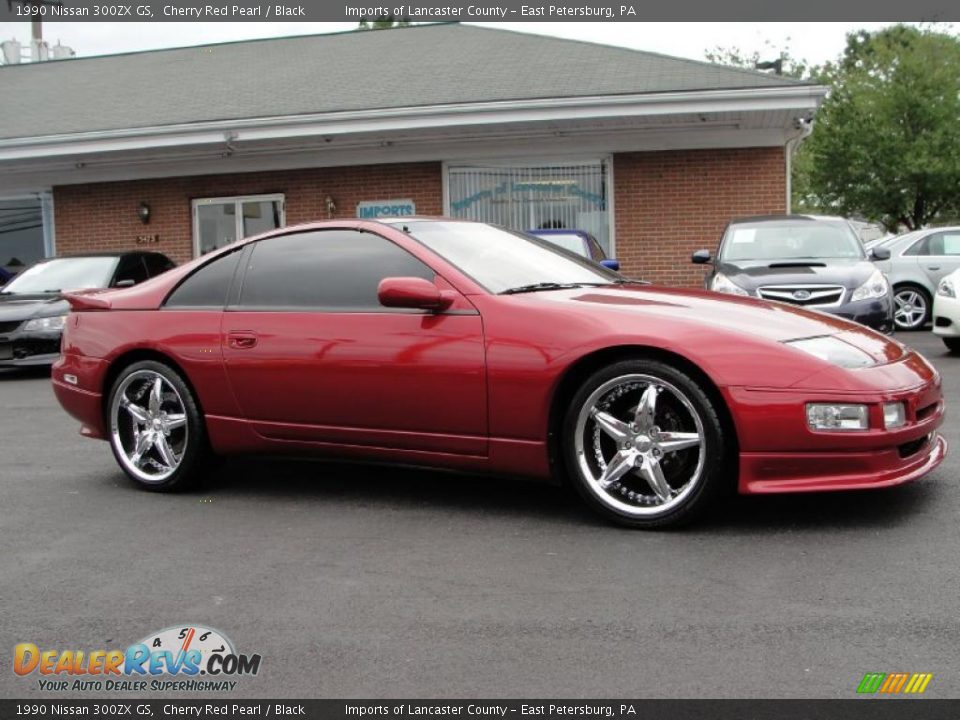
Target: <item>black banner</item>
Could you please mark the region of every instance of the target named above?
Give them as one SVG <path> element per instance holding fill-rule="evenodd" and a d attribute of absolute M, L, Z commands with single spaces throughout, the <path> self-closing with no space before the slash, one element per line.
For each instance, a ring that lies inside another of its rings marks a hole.
<path fill-rule="evenodd" d="M 148 718 L 291 718 L 355 720 L 373 718 L 427 719 L 452 717 L 477 720 L 526 718 L 532 720 L 595 720 L 599 719 L 632 720 L 956 720 L 960 715 L 960 700 L 890 699 L 810 700 L 313 700 L 135 700 L 127 701 L 82 699 L 78 700 L 0 700 L 0 718 L 7 720 L 18 718 L 68 718 L 90 716 L 128 720 Z"/>
<path fill-rule="evenodd" d="M 960 4 L 951 0 L 916 0 L 907 7 L 899 0 L 876 0 L 868 6 L 819 0 L 808 0 L 802 3 L 759 3 L 754 0 L 728 0 L 721 4 L 704 0 L 682 0 L 668 3 L 631 0 L 549 0 L 319 0 L 153 0 L 0 0 L 0 21 L 91 22 L 287 22 L 291 21 L 354 22 L 390 19 L 415 22 L 568 21 L 584 22 L 665 21 L 845 21 L 865 20 L 897 22 L 903 20 L 960 21 Z"/>

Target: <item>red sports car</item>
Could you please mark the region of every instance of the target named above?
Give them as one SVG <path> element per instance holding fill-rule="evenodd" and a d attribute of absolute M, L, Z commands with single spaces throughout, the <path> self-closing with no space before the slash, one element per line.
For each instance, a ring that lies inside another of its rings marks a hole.
<path fill-rule="evenodd" d="M 212 457 L 250 453 L 307 453 L 570 481 L 592 508 L 621 523 L 644 527 L 681 524 L 710 506 L 724 489 L 768 493 L 884 487 L 915 480 L 940 464 L 947 444 L 936 432 L 944 413 L 939 374 L 924 358 L 894 341 L 852 323 L 788 305 L 703 292 L 655 287 L 624 277 L 539 239 L 485 224 L 444 219 L 408 218 L 388 221 L 333 221 L 288 228 L 233 244 L 130 289 L 75 293 L 52 383 L 62 405 L 81 422 L 83 435 L 108 440 L 122 469 L 144 489 L 168 492 L 202 478 Z"/>

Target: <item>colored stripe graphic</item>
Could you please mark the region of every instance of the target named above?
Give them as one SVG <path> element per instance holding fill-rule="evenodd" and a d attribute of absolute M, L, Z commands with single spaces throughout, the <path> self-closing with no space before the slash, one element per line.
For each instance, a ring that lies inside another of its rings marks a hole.
<path fill-rule="evenodd" d="M 856 692 L 862 694 L 872 694 L 876 693 L 887 694 L 920 694 L 924 692 L 934 676 L 930 673 L 866 673 L 857 688 Z"/>
<path fill-rule="evenodd" d="M 886 676 L 884 673 L 867 673 L 864 676 L 860 684 L 857 689 L 857 693 L 872 694 L 877 692 Z"/>

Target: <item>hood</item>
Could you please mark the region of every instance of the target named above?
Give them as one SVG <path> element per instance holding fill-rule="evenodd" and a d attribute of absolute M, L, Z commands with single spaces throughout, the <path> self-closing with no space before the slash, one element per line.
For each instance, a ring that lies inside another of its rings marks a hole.
<path fill-rule="evenodd" d="M 537 297 L 544 301 L 566 304 L 570 312 L 584 311 L 593 316 L 603 316 L 606 321 L 618 327 L 626 327 L 626 322 L 639 321 L 652 329 L 684 323 L 690 329 L 700 325 L 706 330 L 723 330 L 729 333 L 756 337 L 776 342 L 829 335 L 841 335 L 841 339 L 867 352 L 879 363 L 892 362 L 904 354 L 902 346 L 858 324 L 824 313 L 786 304 L 703 291 L 636 285 L 613 289 L 593 288 L 547 292 L 515 297 Z"/>
<path fill-rule="evenodd" d="M 717 269 L 738 285 L 751 292 L 762 286 L 771 285 L 797 285 L 808 284 L 839 285 L 851 291 L 863 284 L 878 267 L 866 259 L 824 259 L 805 265 L 802 261 L 776 260 L 724 262 L 718 263 Z"/>
<path fill-rule="evenodd" d="M 69 313 L 69 305 L 61 295 L 57 294 L 0 294 L 0 322 L 20 322 L 39 317 L 63 315 Z"/>

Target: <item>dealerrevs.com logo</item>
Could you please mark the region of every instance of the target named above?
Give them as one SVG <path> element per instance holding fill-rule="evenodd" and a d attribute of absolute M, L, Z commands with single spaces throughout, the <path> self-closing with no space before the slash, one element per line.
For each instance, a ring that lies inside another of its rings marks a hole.
<path fill-rule="evenodd" d="M 233 691 L 237 685 L 239 677 L 259 674 L 261 654 L 242 654 L 235 651 L 233 643 L 222 633 L 214 629 L 197 625 L 174 626 L 151 634 L 123 650 L 117 649 L 72 650 L 44 649 L 33 643 L 21 643 L 15 646 L 13 669 L 21 677 L 37 677 L 38 689 L 44 691 Z"/>

